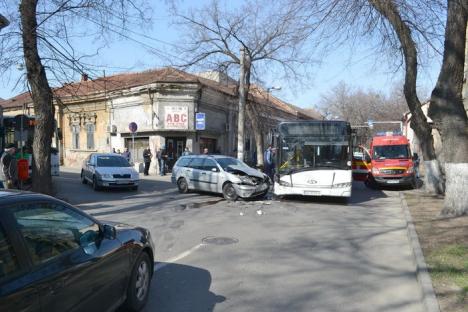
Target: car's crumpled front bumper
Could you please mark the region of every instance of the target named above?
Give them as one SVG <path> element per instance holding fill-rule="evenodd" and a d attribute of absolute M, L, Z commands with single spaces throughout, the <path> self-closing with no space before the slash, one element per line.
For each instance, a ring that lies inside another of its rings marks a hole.
<path fill-rule="evenodd" d="M 257 185 L 237 184 L 233 184 L 233 185 L 236 190 L 237 195 L 242 198 L 250 198 L 258 196 L 264 194 L 268 191 L 269 185 L 268 183 L 264 182 L 262 183 Z"/>

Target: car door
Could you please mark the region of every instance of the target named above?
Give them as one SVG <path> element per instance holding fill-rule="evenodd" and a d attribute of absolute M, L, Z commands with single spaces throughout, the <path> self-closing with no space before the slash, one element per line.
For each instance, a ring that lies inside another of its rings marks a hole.
<path fill-rule="evenodd" d="M 29 253 L 32 265 L 31 278 L 36 284 L 44 311 L 106 311 L 121 302 L 125 292 L 129 267 L 129 251 L 122 247 L 119 241 L 102 237 L 99 225 L 95 221 L 71 207 L 58 202 L 51 201 L 47 202 L 18 204 L 10 208 L 25 245 Z"/>
<path fill-rule="evenodd" d="M 218 186 L 217 188 L 219 177 L 219 169 L 216 163 L 213 159 L 207 158 L 205 158 L 202 167 L 200 178 L 201 183 L 207 191 L 216 192 L 218 192 Z"/>
<path fill-rule="evenodd" d="M 29 277 L 29 263 L 23 247 L 20 239 L 14 228 L 8 223 L 9 219 L 4 212 L 0 208 L 0 311 L 37 312 L 41 311 L 38 289 Z"/>
<path fill-rule="evenodd" d="M 204 158 L 200 157 L 194 157 L 190 163 L 189 165 L 190 171 L 190 182 L 192 185 L 191 189 L 192 188 L 196 190 L 205 191 L 209 191 L 203 183 L 201 183 L 203 162 Z"/>
<path fill-rule="evenodd" d="M 91 181 L 92 181 L 95 170 L 96 164 L 96 155 L 92 154 L 91 156 L 90 154 L 89 160 L 86 164 L 86 175 L 90 182 Z"/>

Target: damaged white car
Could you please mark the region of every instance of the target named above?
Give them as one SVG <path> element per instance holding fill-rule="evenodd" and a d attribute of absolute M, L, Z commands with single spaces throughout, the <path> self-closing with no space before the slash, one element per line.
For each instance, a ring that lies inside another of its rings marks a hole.
<path fill-rule="evenodd" d="M 268 176 L 261 172 L 248 166 L 244 163 L 235 158 L 221 155 L 191 155 L 180 157 L 172 169 L 172 174 L 171 178 L 172 182 L 176 184 L 181 193 L 186 193 L 191 190 L 198 191 L 204 191 L 224 194 L 223 195 L 225 199 L 233 201 L 239 198 L 247 198 L 262 197 L 266 195 L 269 189 L 270 184 L 270 180 Z"/>

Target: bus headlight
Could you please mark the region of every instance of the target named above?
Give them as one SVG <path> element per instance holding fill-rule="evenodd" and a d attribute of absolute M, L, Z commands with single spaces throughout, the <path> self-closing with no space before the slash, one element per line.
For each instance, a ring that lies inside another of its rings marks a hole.
<path fill-rule="evenodd" d="M 291 184 L 288 182 L 281 180 L 278 181 L 279 185 L 289 187 L 291 187 Z"/>
<path fill-rule="evenodd" d="M 343 183 L 333 184 L 333 188 L 342 188 L 351 187 L 351 183 L 349 182 L 347 183 Z"/>
<path fill-rule="evenodd" d="M 373 167 L 372 170 L 372 174 L 379 174 L 380 172 L 378 168 Z"/>

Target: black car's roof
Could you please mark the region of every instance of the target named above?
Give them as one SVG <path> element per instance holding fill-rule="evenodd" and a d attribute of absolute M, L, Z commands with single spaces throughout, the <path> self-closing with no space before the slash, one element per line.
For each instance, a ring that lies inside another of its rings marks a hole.
<path fill-rule="evenodd" d="M 50 199 L 51 197 L 47 195 L 36 193 L 18 190 L 1 190 L 0 193 L 0 205 L 16 201 L 36 200 L 45 199 Z"/>

